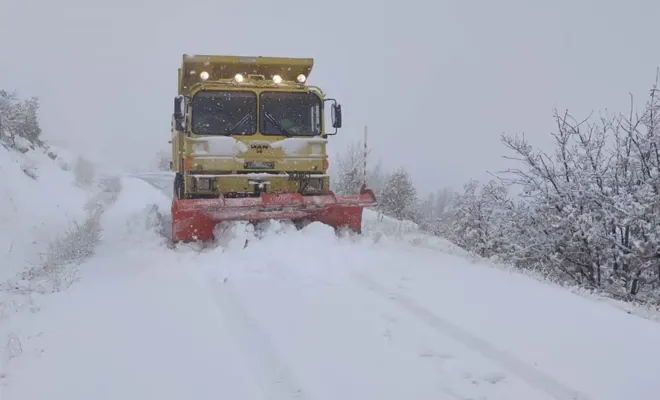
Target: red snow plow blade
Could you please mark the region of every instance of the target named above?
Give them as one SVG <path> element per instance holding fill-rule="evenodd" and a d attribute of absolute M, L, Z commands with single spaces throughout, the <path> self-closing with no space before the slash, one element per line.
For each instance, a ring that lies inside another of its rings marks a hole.
<path fill-rule="evenodd" d="M 183 199 L 174 199 L 172 205 L 172 240 L 188 242 L 197 240 L 206 241 L 211 241 L 214 237 L 213 231 L 216 224 L 225 221 L 255 221 L 273 219 L 282 219 L 318 221 L 337 228 L 345 227 L 361 233 L 362 212 L 363 208 L 373 206 L 377 203 L 373 191 L 362 186 L 360 194 L 354 195 L 336 195 L 332 193 L 321 195 L 304 195 L 296 193 L 274 194 L 263 193 L 260 197 L 245 198 Z"/>

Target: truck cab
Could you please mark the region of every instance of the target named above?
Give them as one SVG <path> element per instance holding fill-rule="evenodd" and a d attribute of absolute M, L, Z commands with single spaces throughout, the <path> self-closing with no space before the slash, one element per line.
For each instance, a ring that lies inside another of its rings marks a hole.
<path fill-rule="evenodd" d="M 174 195 L 178 199 L 230 198 L 258 197 L 263 193 L 299 193 L 304 195 L 325 194 L 330 192 L 326 147 L 328 136 L 336 134 L 342 124 L 341 107 L 334 99 L 327 99 L 320 88 L 307 84 L 314 60 L 307 58 L 246 57 L 238 56 L 184 55 L 182 64 L 178 71 L 178 94 L 174 100 L 171 137 L 172 149 L 172 170 L 175 174 Z M 326 131 L 326 103 L 330 103 L 330 124 L 334 130 L 333 134 Z"/>

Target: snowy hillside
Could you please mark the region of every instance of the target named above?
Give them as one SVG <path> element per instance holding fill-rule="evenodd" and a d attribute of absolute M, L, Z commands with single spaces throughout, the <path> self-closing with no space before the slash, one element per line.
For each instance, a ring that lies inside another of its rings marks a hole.
<path fill-rule="evenodd" d="M 67 229 L 69 224 L 74 221 L 81 221 L 85 214 L 84 206 L 87 200 L 87 192 L 76 184 L 74 175 L 70 170 L 70 164 L 58 158 L 52 159 L 48 156 L 48 151 L 40 148 L 23 153 L 0 146 L 0 169 L 3 179 L 3 189 L 0 193 L 0 242 L 3 246 L 1 250 L 3 263 L 0 269 L 0 278 L 9 278 L 19 273 L 28 265 L 34 265 L 40 261 L 39 255 L 47 251 L 47 245 L 55 239 L 55 235 Z"/>
<path fill-rule="evenodd" d="M 12 320 L 23 311 L 39 309 L 36 302 L 40 296 L 64 290 L 77 280 L 77 264 L 91 255 L 95 244 L 100 238 L 99 216 L 111 193 L 106 187 L 110 181 L 106 181 L 97 176 L 92 164 L 64 150 L 43 144 L 33 144 L 17 136 L 11 145 L 0 141 L 0 165 L 4 186 L 0 195 L 0 375 L 4 371 L 6 364 L 20 352 L 20 339 L 13 330 Z"/>
<path fill-rule="evenodd" d="M 314 223 L 300 232 L 285 223 L 270 223 L 258 235 L 238 223 L 228 227 L 215 245 L 204 249 L 189 244 L 170 249 L 166 237 L 170 187 L 168 174 L 96 178 L 81 187 L 75 173 L 37 152 L 22 155 L 0 150 L 3 171 L 10 171 L 8 198 L 12 198 L 15 212 L 3 212 L 2 241 L 15 240 L 12 252 L 2 253 L 14 272 L 63 232 L 76 232 L 79 265 L 62 263 L 52 274 L 74 274 L 77 279 L 69 288 L 51 294 L 22 290 L 5 289 L 14 303 L 20 298 L 30 307 L 11 308 L 6 304 L 0 330 L 3 362 L 0 366 L 0 397 L 4 400 L 119 398 L 198 399 L 512 399 L 656 399 L 660 386 L 656 372 L 660 367 L 659 324 L 531 278 L 475 262 L 448 242 L 421 234 L 414 225 L 365 212 L 364 236 L 337 238 L 329 227 Z M 31 162 L 40 180 L 27 176 L 20 166 Z M 68 229 L 76 221 L 92 221 L 85 229 Z"/>
<path fill-rule="evenodd" d="M 83 229 L 98 214 L 110 181 L 103 177 L 90 162 L 63 149 L 50 146 L 36 146 L 17 138 L 16 148 L 0 145 L 0 169 L 3 179 L 4 187 L 0 194 L 0 239 L 3 264 L 0 268 L 0 277 L 3 281 L 21 274 L 44 272 L 44 267 L 75 260 L 80 255 L 63 253 L 67 246 L 61 241 L 84 239 L 70 237 Z"/>

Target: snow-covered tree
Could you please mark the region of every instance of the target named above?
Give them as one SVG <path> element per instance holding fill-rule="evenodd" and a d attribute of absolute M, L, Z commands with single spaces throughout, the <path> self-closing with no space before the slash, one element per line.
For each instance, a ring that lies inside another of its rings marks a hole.
<path fill-rule="evenodd" d="M 479 190 L 479 181 L 471 180 L 465 185 L 463 193 L 454 195 L 454 207 L 451 211 L 451 218 L 447 218 L 448 222 L 442 230 L 448 238 L 464 248 L 473 251 L 481 256 L 488 257 L 497 254 L 509 253 L 511 244 L 508 235 L 510 231 L 509 227 L 514 216 L 511 202 L 507 195 L 506 188 L 495 181 L 490 181 Z"/>
<path fill-rule="evenodd" d="M 336 170 L 333 181 L 334 190 L 339 194 L 355 194 L 359 192 L 364 180 L 364 151 L 360 141 L 349 144 L 345 151 L 338 156 L 333 166 Z"/>
<path fill-rule="evenodd" d="M 568 113 L 555 113 L 554 151 L 548 153 L 533 147 L 524 137 L 503 135 L 502 141 L 517 165 L 500 175 L 500 182 L 492 181 L 480 188 L 478 182 L 472 181 L 466 185 L 463 193 L 456 195 L 451 208 L 451 224 L 444 224 L 439 233 L 469 250 L 487 257 L 495 255 L 520 268 L 534 269 L 555 280 L 599 289 L 620 298 L 660 302 L 660 100 L 656 82 L 642 112 L 591 119 L 577 120 Z M 509 185 L 515 186 L 521 194 L 513 198 L 506 193 Z"/>
<path fill-rule="evenodd" d="M 157 166 L 158 170 L 163 171 L 170 171 L 170 164 L 172 161 L 172 155 L 170 151 L 169 151 L 162 150 L 158 152 L 157 157 L 158 158 L 157 162 Z"/>
<path fill-rule="evenodd" d="M 368 164 L 367 171 L 367 186 L 369 189 L 373 190 L 377 197 L 377 199 L 380 199 L 384 186 L 388 179 L 388 175 L 382 166 L 382 162 L 379 158 L 374 164 Z"/>
<path fill-rule="evenodd" d="M 420 216 L 418 199 L 417 198 L 417 192 L 410 176 L 406 170 L 400 167 L 393 172 L 385 184 L 379 201 L 380 209 L 383 213 L 398 219 L 409 220 L 418 222 Z"/>
<path fill-rule="evenodd" d="M 424 201 L 422 201 L 420 208 L 420 213 L 426 218 L 430 220 L 435 217 L 435 193 L 429 193 Z"/>
<path fill-rule="evenodd" d="M 620 295 L 636 295 L 642 285 L 658 286 L 658 260 L 653 258 L 658 254 L 658 199 L 657 163 L 653 156 L 655 144 L 660 137 L 660 132 L 649 117 L 657 106 L 657 100 L 652 98 L 643 115 L 634 119 L 620 117 L 602 121 L 598 125 L 587 120 L 578 122 L 567 114 L 556 114 L 557 130 L 554 134 L 556 149 L 553 156 L 534 150 L 524 139 L 504 136 L 503 140 L 506 146 L 515 152 L 517 159 L 523 163 L 525 169 L 510 170 L 511 182 L 521 186 L 531 214 L 527 218 L 534 221 L 534 238 L 542 243 L 534 243 L 537 261 L 547 265 L 564 277 L 591 287 L 606 287 Z M 607 148 L 609 138 L 614 138 L 614 148 Z"/>
<path fill-rule="evenodd" d="M 428 195 L 426 200 L 420 205 L 421 221 L 420 227 L 425 231 L 437 235 L 444 236 L 448 236 L 448 228 L 451 224 L 453 216 L 451 212 L 454 204 L 456 194 L 450 188 L 446 187 Z"/>
<path fill-rule="evenodd" d="M 445 188 L 438 190 L 434 197 L 434 203 L 433 212 L 435 216 L 440 217 L 444 215 L 450 211 L 453 204 L 455 194 L 450 188 L 446 187 Z"/>
<path fill-rule="evenodd" d="M 333 190 L 339 194 L 358 194 L 364 182 L 364 147 L 361 141 L 352 142 L 338 157 L 333 166 L 334 171 L 332 179 Z M 366 183 L 368 188 L 373 190 L 379 201 L 384 185 L 388 178 L 387 174 L 383 168 L 381 160 L 379 159 L 374 162 L 369 163 L 367 166 Z"/>
<path fill-rule="evenodd" d="M 33 145 L 41 145 L 39 138 L 41 134 L 41 130 L 38 121 L 38 115 L 39 103 L 36 97 L 21 101 L 15 92 L 8 92 L 4 90 L 0 90 L 0 141 L 8 145 L 17 146 L 16 139 L 21 138 L 26 140 Z"/>

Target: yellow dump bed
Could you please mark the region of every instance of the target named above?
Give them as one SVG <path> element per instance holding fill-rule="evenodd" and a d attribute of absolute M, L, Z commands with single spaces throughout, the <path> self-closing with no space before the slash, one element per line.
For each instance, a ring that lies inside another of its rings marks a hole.
<path fill-rule="evenodd" d="M 206 71 L 209 75 L 207 82 L 227 80 L 231 80 L 237 74 L 241 74 L 247 77 L 251 75 L 262 76 L 269 81 L 273 75 L 280 75 L 283 81 L 290 81 L 295 82 L 298 75 L 302 74 L 308 78 L 313 66 L 313 58 L 308 58 L 235 56 L 221 55 L 184 55 L 181 68 L 179 70 L 179 94 L 186 95 L 194 84 L 200 82 L 199 75 L 202 71 Z"/>

